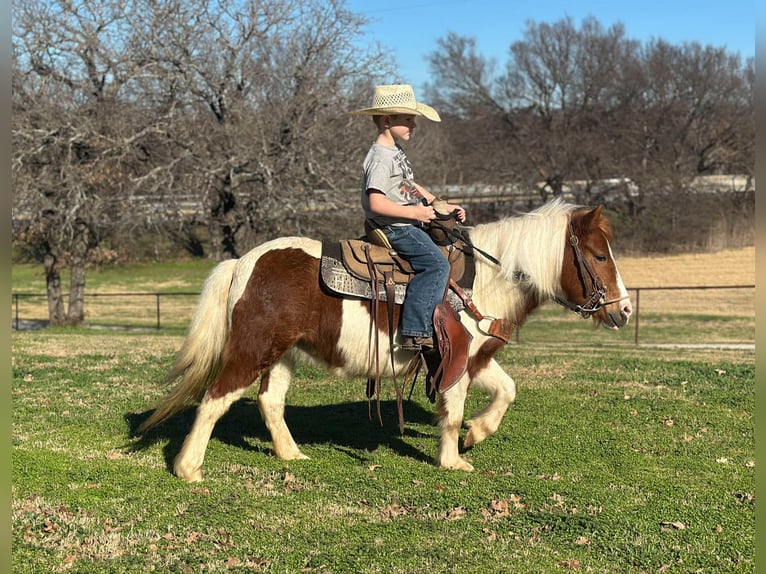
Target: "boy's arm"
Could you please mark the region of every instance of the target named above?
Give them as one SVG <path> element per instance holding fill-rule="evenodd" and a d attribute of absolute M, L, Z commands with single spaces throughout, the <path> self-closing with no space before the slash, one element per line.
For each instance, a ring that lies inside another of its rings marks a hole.
<path fill-rule="evenodd" d="M 415 183 L 414 186 L 423 198 L 425 198 L 428 204 L 432 204 L 436 197 L 424 187 L 419 184 Z"/>
<path fill-rule="evenodd" d="M 381 192 L 370 189 L 368 192 L 371 211 L 379 215 L 396 218 L 403 218 L 423 222 L 428 222 L 436 217 L 435 212 L 433 207 L 420 204 L 414 205 L 400 205 L 395 203 L 390 200 Z"/>
<path fill-rule="evenodd" d="M 444 210 L 448 213 L 453 211 L 457 211 L 457 218 L 459 222 L 464 222 L 466 218 L 465 209 L 461 206 L 456 204 L 444 203 Z M 425 188 L 415 182 L 415 187 L 431 206 L 436 199 L 439 199 L 431 193 Z"/>

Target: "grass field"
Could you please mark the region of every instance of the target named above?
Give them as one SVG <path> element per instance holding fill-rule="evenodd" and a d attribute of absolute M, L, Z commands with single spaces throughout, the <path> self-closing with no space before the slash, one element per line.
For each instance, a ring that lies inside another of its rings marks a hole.
<path fill-rule="evenodd" d="M 392 395 L 383 404 L 384 427 L 368 419 L 362 380 L 336 380 L 320 371 L 302 368 L 290 394 L 287 420 L 311 460 L 288 463 L 275 459 L 252 393 L 236 404 L 217 426 L 205 463 L 206 482 L 191 485 L 174 478 L 167 469 L 191 424 L 193 412 L 183 413 L 138 442 L 130 434 L 166 390 L 161 381 L 181 338 L 163 335 L 34 332 L 13 335 L 13 569 L 14 573 L 63 572 L 566 572 L 754 572 L 754 352 L 645 350 L 580 346 L 568 349 L 511 344 L 500 357 L 519 384 L 519 395 L 498 432 L 467 454 L 478 470 L 472 474 L 439 470 L 429 463 L 436 451 L 438 431 L 432 424 L 433 408 L 419 391 L 405 407 L 406 434 L 398 435 Z M 467 410 L 479 409 L 485 398 L 472 392 Z"/>
<path fill-rule="evenodd" d="M 204 483 L 190 485 L 173 477 L 168 468 L 190 427 L 194 412 L 185 411 L 140 440 L 132 433 L 168 389 L 162 380 L 182 340 L 181 332 L 104 332 L 88 329 L 21 332 L 12 334 L 12 567 L 14 573 L 65 572 L 93 573 L 134 572 L 404 573 L 567 572 L 627 573 L 754 572 L 755 502 L 754 406 L 755 350 L 636 348 L 630 329 L 615 334 L 600 330 L 556 308 L 545 308 L 522 329 L 521 342 L 509 343 L 498 358 L 518 384 L 518 396 L 497 433 L 465 454 L 477 469 L 473 474 L 439 470 L 430 463 L 437 449 L 438 430 L 433 424 L 434 409 L 419 387 L 405 407 L 406 432 L 399 436 L 391 385 L 383 405 L 384 426 L 369 418 L 363 380 L 340 380 L 314 368 L 301 367 L 288 397 L 287 421 L 310 461 L 283 462 L 270 455 L 271 444 L 251 390 L 218 423 L 206 457 Z M 724 311 L 720 301 L 712 313 L 682 307 L 699 303 L 678 300 L 641 320 L 665 320 L 663 331 L 696 343 L 710 338 L 692 325 L 716 325 L 729 340 L 748 339 L 755 323 L 752 302 L 739 302 L 736 311 Z M 685 284 L 746 283 L 726 266 L 738 256 L 729 254 L 700 265 L 702 279 L 687 271 Z M 678 260 L 646 262 L 625 260 L 620 267 L 629 285 L 682 265 Z M 152 273 L 123 272 L 124 284 L 98 275 L 97 289 L 137 290 L 157 279 Z M 207 274 L 207 269 L 160 269 L 180 292 Z M 475 391 L 468 396 L 467 413 L 483 406 L 487 399 Z M 14 269 L 14 290 L 24 284 L 26 269 Z M 751 252 L 734 269 L 753 269 Z"/>

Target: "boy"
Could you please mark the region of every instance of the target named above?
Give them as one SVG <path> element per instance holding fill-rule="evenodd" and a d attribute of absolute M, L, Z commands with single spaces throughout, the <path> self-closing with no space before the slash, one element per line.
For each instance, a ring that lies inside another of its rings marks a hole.
<path fill-rule="evenodd" d="M 378 133 L 365 159 L 361 198 L 365 216 L 385 234 L 394 250 L 414 268 L 416 274 L 408 286 L 403 306 L 400 332 L 404 339 L 403 348 L 414 350 L 434 348 L 432 315 L 436 306 L 442 300 L 449 279 L 450 265 L 438 247 L 425 232 L 425 225 L 437 217 L 432 206 L 435 196 L 415 182 L 410 164 L 400 144 L 409 141 L 416 126 L 416 115 L 437 122 L 441 121 L 437 112 L 431 107 L 416 101 L 412 87 L 405 84 L 379 86 L 375 88 L 372 106 L 351 113 L 372 116 Z M 457 205 L 446 204 L 445 209 L 456 212 L 458 221 L 465 222 L 465 210 Z"/>

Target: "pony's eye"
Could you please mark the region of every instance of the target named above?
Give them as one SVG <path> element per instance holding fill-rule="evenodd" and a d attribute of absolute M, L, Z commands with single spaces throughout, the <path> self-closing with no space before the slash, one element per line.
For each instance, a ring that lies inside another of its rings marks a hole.
<path fill-rule="evenodd" d="M 594 256 L 596 260 L 596 261 L 602 263 L 607 261 L 607 257 L 603 255 L 596 255 Z"/>

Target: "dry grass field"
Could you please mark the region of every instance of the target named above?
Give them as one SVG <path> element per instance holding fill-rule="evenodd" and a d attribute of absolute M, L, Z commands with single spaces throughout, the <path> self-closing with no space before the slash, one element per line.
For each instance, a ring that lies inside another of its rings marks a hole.
<path fill-rule="evenodd" d="M 755 284 L 755 246 L 734 250 L 725 250 L 709 253 L 693 253 L 663 256 L 631 257 L 617 257 L 619 268 L 626 284 L 631 287 L 663 287 L 671 285 L 683 286 Z"/>
<path fill-rule="evenodd" d="M 725 250 L 709 253 L 694 253 L 664 256 L 634 257 L 616 257 L 625 285 L 632 289 L 641 288 L 640 301 L 642 308 L 656 312 L 697 313 L 753 316 L 755 312 L 755 289 L 677 290 L 642 290 L 648 288 L 748 285 L 755 285 L 755 246 L 734 250 Z M 634 290 L 630 296 L 636 296 Z"/>

